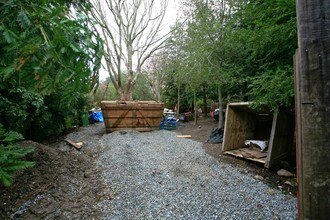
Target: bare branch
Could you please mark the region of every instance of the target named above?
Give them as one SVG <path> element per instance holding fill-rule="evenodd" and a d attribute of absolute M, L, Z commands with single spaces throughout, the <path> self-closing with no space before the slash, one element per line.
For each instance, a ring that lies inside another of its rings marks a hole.
<path fill-rule="evenodd" d="M 105 45 L 105 55 L 106 67 L 109 72 L 110 78 L 118 92 L 122 99 L 132 99 L 132 88 L 138 76 L 141 72 L 142 65 L 157 51 L 164 48 L 166 40 L 170 33 L 161 34 L 164 17 L 169 0 L 132 0 L 128 1 L 120 0 L 91 0 L 94 7 L 91 14 L 97 24 L 93 24 L 95 28 L 102 34 Z M 126 87 L 126 94 L 120 94 L 122 90 L 122 80 L 121 75 L 124 71 L 127 73 Z"/>

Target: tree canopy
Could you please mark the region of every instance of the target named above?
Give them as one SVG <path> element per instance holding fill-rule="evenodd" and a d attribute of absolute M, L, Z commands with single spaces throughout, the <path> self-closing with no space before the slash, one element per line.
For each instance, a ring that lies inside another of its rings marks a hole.
<path fill-rule="evenodd" d="M 255 105 L 266 104 L 275 109 L 279 104 L 293 109 L 293 56 L 297 45 L 295 0 L 257 0 L 253 1 L 237 0 L 223 0 L 219 1 L 199 0 L 185 1 L 185 19 L 182 25 L 180 39 L 173 35 L 172 54 L 169 59 L 177 58 L 176 63 L 186 63 L 187 68 L 181 71 L 181 75 L 185 75 L 185 82 L 190 85 L 191 90 L 201 90 L 204 83 L 210 90 L 217 91 L 216 87 L 220 86 L 223 97 L 226 101 L 236 100 L 243 101 L 254 101 Z M 178 66 L 174 69 L 179 70 Z"/>

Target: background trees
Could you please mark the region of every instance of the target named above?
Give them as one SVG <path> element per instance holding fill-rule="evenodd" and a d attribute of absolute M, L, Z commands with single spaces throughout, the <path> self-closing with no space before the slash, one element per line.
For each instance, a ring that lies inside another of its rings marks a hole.
<path fill-rule="evenodd" d="M 222 95 L 221 101 L 254 101 L 256 105 L 267 104 L 275 109 L 279 104 L 293 109 L 293 67 L 292 58 L 297 46 L 295 0 L 285 1 L 281 0 L 271 1 L 258 0 L 254 1 L 234 0 L 211 1 L 207 0 L 186 1 L 185 7 L 187 12 L 185 14 L 187 21 L 184 26 L 181 43 L 171 46 L 179 48 L 183 56 L 177 58 L 186 63 L 192 69 L 187 71 L 185 80 L 188 84 L 192 81 L 196 81 L 195 89 L 202 91 L 203 85 L 208 87 L 209 92 L 208 97 L 213 100 L 218 99 L 213 95 L 220 91 Z M 174 58 L 176 49 L 172 49 Z M 196 99 L 203 99 L 201 95 Z"/>
<path fill-rule="evenodd" d="M 97 0 L 93 0 L 93 9 L 91 15 L 97 21 L 93 25 L 97 28 L 105 42 L 104 53 L 106 68 L 109 73 L 110 78 L 118 93 L 121 100 L 132 100 L 133 96 L 133 88 L 138 78 L 142 71 L 142 67 L 148 58 L 150 58 L 154 52 L 164 47 L 164 43 L 166 38 L 166 34 L 161 33 L 163 21 L 167 6 L 167 0 L 156 1 L 154 0 L 135 0 L 131 1 L 109 0 L 103 1 Z M 124 84 L 122 74 L 124 72 L 128 75 Z"/>
<path fill-rule="evenodd" d="M 5 127 L 24 133 L 32 138 L 35 134 L 26 132 L 32 130 L 43 136 L 61 132 L 75 117 L 82 115 L 88 102 L 87 94 L 98 82 L 98 70 L 101 59 L 102 41 L 98 38 L 97 31 L 88 29 L 96 26 L 103 35 L 105 43 L 104 50 L 111 81 L 113 85 L 111 96 L 98 93 L 98 100 L 104 97 L 125 99 L 142 98 L 164 100 L 172 108 L 179 101 L 179 107 L 191 109 L 195 93 L 195 103 L 204 103 L 204 108 L 210 101 L 220 100 L 217 96 L 221 92 L 220 101 L 231 101 L 251 100 L 273 106 L 284 105 L 291 108 L 293 101 L 293 77 L 292 56 L 296 47 L 295 1 L 291 0 L 262 1 L 226 0 L 218 1 L 202 0 L 186 1 L 183 17 L 173 29 L 171 39 L 167 42 L 164 35 L 159 35 L 167 1 L 164 1 L 159 10 L 155 10 L 156 1 L 109 1 L 103 4 L 95 0 L 92 5 L 87 2 L 53 0 L 46 3 L 42 0 L 33 2 L 12 0 L 1 4 L 1 12 L 4 17 L 0 25 L 0 52 L 7 55 L 0 58 L 1 79 L 0 118 Z M 132 91 L 134 85 L 140 88 L 134 96 Z M 113 89 L 119 90 L 119 97 L 113 94 Z M 74 13 L 70 13 L 71 5 L 75 6 Z M 142 72 L 141 83 L 136 82 Z M 158 56 L 147 62 L 157 52 Z M 151 98 L 150 87 L 155 97 Z M 106 15 L 104 8 L 111 12 Z M 107 89 L 107 85 L 101 87 Z"/>
<path fill-rule="evenodd" d="M 226 45 L 238 52 L 238 56 L 243 58 L 240 63 L 242 68 L 241 74 L 237 75 L 240 77 L 245 75 L 247 87 L 247 93 L 250 99 L 258 103 L 264 103 L 274 107 L 278 105 L 282 105 L 293 108 L 293 63 L 292 58 L 297 47 L 296 15 L 295 0 L 284 1 L 280 0 L 275 1 L 253 1 L 248 3 L 238 10 L 231 22 L 230 29 L 227 36 L 224 40 Z M 229 60 L 232 64 L 237 60 L 232 55 Z"/>

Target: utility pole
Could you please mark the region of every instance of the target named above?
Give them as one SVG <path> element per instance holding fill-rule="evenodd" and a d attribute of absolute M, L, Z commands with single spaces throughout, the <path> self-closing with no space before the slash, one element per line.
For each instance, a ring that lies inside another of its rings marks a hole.
<path fill-rule="evenodd" d="M 330 215 L 330 0 L 297 0 L 298 40 L 298 49 L 295 56 L 295 81 L 296 103 L 297 158 L 297 176 L 299 188 L 298 197 L 298 207 L 299 219 L 303 220 L 310 219 L 320 220 L 325 219 L 329 219 Z"/>

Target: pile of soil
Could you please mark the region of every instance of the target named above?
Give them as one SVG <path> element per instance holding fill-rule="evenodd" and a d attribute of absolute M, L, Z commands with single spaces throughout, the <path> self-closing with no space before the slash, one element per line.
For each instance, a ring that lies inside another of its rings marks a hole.
<path fill-rule="evenodd" d="M 52 219 L 56 218 L 73 219 L 91 219 L 99 216 L 99 210 L 94 205 L 102 195 L 103 189 L 102 181 L 100 183 L 99 171 L 93 165 L 92 159 L 86 154 L 77 155 L 72 152 L 67 152 L 30 141 L 26 141 L 21 144 L 24 146 L 31 146 L 35 148 L 34 152 L 26 156 L 26 160 L 37 162 L 34 168 L 18 171 L 15 176 L 15 182 L 9 187 L 0 186 L 0 219 Z"/>

